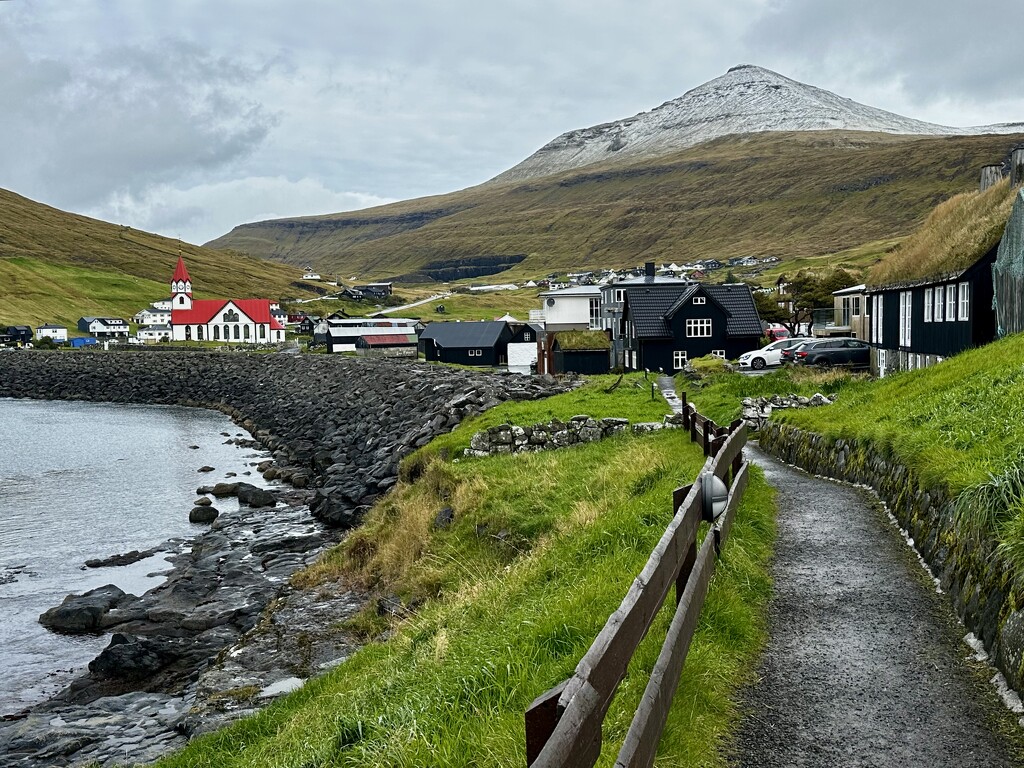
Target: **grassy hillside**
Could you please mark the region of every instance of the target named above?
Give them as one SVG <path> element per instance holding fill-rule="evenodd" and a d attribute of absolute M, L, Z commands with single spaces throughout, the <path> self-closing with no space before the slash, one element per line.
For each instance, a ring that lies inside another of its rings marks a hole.
<path fill-rule="evenodd" d="M 668 430 L 642 437 L 628 435 L 556 452 L 447 461 L 436 446 L 413 458 L 417 480 L 404 479 L 371 513 L 364 527 L 298 583 L 309 590 L 342 575 L 419 606 L 412 617 L 394 626 L 389 640 L 368 645 L 342 664 L 257 715 L 190 744 L 184 751 L 159 763 L 164 767 L 268 768 L 310 766 L 524 766 L 523 713 L 533 698 L 568 676 L 611 612 L 616 608 L 669 521 L 671 488 L 691 480 L 703 465 L 703 455 L 682 430 Z M 764 607 L 769 588 L 767 564 L 774 527 L 773 495 L 756 469 L 711 588 L 658 755 L 665 765 L 724 766 L 728 735 L 736 720 L 735 690 L 751 674 L 764 631 Z M 612 395 L 602 394 L 603 379 L 584 390 L 537 403 L 506 403 L 449 436 L 448 448 L 467 443 L 471 432 L 494 419 L 528 424 L 548 413 L 608 415 L 623 413 L 649 419 L 665 413 L 665 403 L 627 381 Z M 670 617 L 668 609 L 659 614 L 610 710 L 604 729 L 605 747 L 599 765 L 611 766 L 655 660 Z M 455 521 L 443 531 L 431 525 L 439 508 L 452 506 Z M 367 622 L 381 622 L 373 610 Z"/>
<path fill-rule="evenodd" d="M 295 268 L 269 263 L 236 253 L 206 249 L 132 229 L 61 211 L 0 189 L 0 324 L 40 324 L 51 320 L 72 325 L 80 316 L 94 314 L 129 316 L 153 301 L 168 296 L 171 276 L 180 250 L 189 267 L 197 298 L 256 296 L 274 298 L 310 294 L 289 284 L 302 275 Z"/>
<path fill-rule="evenodd" d="M 976 187 L 982 165 L 1002 160 L 1021 136 L 931 138 L 828 132 L 822 133 L 762 134 L 726 138 L 647 162 L 601 166 L 521 183 L 483 185 L 447 195 L 413 200 L 353 213 L 262 222 L 241 226 L 210 244 L 294 264 L 314 263 L 321 272 L 349 277 L 392 276 L 418 270 L 427 262 L 491 255 L 528 254 L 526 259 L 502 275 L 506 277 L 536 276 L 550 270 L 638 264 L 646 260 L 683 262 L 694 258 L 774 255 L 786 259 L 816 257 L 908 235 L 941 200 Z"/>

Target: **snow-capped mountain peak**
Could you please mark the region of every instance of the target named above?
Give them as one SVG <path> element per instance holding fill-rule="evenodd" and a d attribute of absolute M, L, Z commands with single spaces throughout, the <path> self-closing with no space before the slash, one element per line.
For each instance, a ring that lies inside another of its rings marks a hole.
<path fill-rule="evenodd" d="M 728 135 L 776 131 L 848 130 L 917 135 L 964 135 L 1024 132 L 1024 123 L 967 128 L 954 128 L 908 118 L 841 97 L 829 91 L 795 81 L 772 71 L 753 65 L 740 65 L 729 69 L 727 73 L 649 111 L 625 119 L 568 132 L 558 137 L 522 162 L 496 177 L 494 181 L 513 181 L 546 175 L 611 160 L 653 157 Z"/>

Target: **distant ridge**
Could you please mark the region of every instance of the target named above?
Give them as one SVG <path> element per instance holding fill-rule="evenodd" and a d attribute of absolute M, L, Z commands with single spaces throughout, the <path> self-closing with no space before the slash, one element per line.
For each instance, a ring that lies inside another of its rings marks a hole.
<path fill-rule="evenodd" d="M 625 119 L 564 133 L 515 166 L 493 178 L 492 182 L 520 181 L 602 163 L 653 158 L 729 135 L 774 132 L 838 130 L 928 136 L 1024 133 L 1024 123 L 1003 124 L 965 128 L 948 127 L 909 118 L 843 98 L 827 90 L 804 84 L 755 65 L 738 65 L 723 75 L 651 110 Z"/>

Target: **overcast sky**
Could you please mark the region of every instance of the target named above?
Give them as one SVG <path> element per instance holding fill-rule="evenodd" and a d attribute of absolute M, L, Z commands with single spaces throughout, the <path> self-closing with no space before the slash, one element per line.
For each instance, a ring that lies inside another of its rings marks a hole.
<path fill-rule="evenodd" d="M 858 0 L 497 0 L 277 0 L 0 0 L 0 187 L 61 208 L 202 244 L 241 223 L 269 218 L 334 212 L 455 190 L 480 183 L 517 163 L 562 132 L 629 116 L 672 99 L 741 63 L 755 64 L 861 102 L 919 119 L 959 126 L 1024 120 L 1018 57 L 1011 40 L 1019 4 L 1004 0 Z"/>

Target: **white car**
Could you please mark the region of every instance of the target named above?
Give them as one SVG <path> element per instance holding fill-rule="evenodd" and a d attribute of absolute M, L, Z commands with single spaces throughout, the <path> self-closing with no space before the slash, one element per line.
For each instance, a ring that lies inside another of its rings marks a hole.
<path fill-rule="evenodd" d="M 810 340 L 809 338 L 800 337 L 777 340 L 758 350 L 744 353 L 739 357 L 738 363 L 741 368 L 749 368 L 755 370 L 761 370 L 769 366 L 777 366 L 781 364 L 781 351 Z"/>

